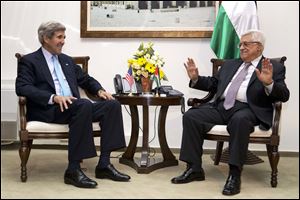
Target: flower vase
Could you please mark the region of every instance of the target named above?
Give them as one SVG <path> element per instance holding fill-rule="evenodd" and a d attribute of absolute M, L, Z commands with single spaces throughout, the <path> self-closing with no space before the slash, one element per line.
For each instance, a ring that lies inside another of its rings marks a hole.
<path fill-rule="evenodd" d="M 142 77 L 141 76 L 141 81 L 142 89 L 143 93 L 150 93 L 152 88 L 152 82 L 154 81 L 150 80 L 149 76 L 148 78 Z"/>

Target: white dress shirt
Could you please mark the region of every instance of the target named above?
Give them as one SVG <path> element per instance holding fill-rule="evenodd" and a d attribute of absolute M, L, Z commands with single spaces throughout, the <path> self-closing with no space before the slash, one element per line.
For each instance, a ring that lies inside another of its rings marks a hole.
<path fill-rule="evenodd" d="M 249 66 L 247 74 L 240 87 L 237 93 L 236 100 L 240 101 L 241 102 L 246 102 L 247 104 L 247 96 L 246 94 L 249 82 L 253 73 L 256 73 L 254 72 L 258 64 L 262 57 L 262 55 L 252 61 L 250 66 Z M 239 73 L 245 66 L 245 61 L 239 68 L 235 74 L 232 79 L 227 86 L 221 98 L 224 99 L 232 82 Z M 271 92 L 273 87 L 273 83 L 267 86 L 266 87 L 266 93 L 268 96 Z"/>
<path fill-rule="evenodd" d="M 56 95 L 60 95 L 62 94 L 61 89 L 61 85 L 60 87 L 59 81 L 54 69 L 54 65 L 52 61 L 52 58 L 53 54 L 52 54 L 44 48 L 42 46 L 42 51 L 47 63 L 49 69 L 53 80 L 54 82 L 56 92 Z M 52 94 L 48 102 L 48 104 L 54 104 L 53 99 L 53 97 L 55 94 Z M 65 75 L 63 73 L 63 78 L 66 79 Z"/>

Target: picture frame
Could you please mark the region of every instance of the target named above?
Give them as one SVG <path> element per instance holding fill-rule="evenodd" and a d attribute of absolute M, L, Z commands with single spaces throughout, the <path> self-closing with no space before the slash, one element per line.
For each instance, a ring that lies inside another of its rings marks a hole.
<path fill-rule="evenodd" d="M 213 27 L 216 17 L 218 1 L 81 1 L 81 21 L 80 34 L 81 38 L 208 38 L 212 36 Z M 202 17 L 196 17 L 201 13 Z"/>

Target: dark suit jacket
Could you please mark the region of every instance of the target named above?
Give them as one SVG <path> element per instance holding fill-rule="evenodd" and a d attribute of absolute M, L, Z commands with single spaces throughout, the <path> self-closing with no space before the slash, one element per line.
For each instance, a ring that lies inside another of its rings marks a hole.
<path fill-rule="evenodd" d="M 20 60 L 18 64 L 18 74 L 16 80 L 16 92 L 18 96 L 23 96 L 27 97 L 27 119 L 30 121 L 35 120 L 47 122 L 52 122 L 55 116 L 54 115 L 55 105 L 49 105 L 48 102 L 52 94 L 56 94 L 53 78 L 52 77 L 45 58 L 40 47 L 40 49 L 30 54 L 23 56 Z M 64 54 L 60 54 L 58 57 L 60 63 L 63 71 L 70 87 L 74 97 L 80 98 L 78 87 L 79 86 L 84 89 L 88 90 L 92 94 L 97 94 L 98 89 L 103 89 L 100 83 L 93 78 L 88 75 L 83 73 L 81 67 L 77 65 L 73 62 L 72 58 Z"/>
<path fill-rule="evenodd" d="M 285 102 L 289 99 L 289 91 L 284 81 L 285 79 L 285 67 L 281 64 L 276 62 L 272 62 L 273 68 L 273 77 L 274 83 L 272 91 L 269 96 L 266 94 L 264 85 L 258 79 L 255 72 L 253 74 L 249 82 L 247 90 L 247 99 L 249 106 L 263 125 L 267 128 L 269 128 L 272 126 L 273 112 L 273 107 L 272 103 L 276 101 L 280 101 Z M 198 81 L 193 88 L 202 90 L 207 91 L 216 91 L 215 100 L 214 104 L 219 101 L 221 96 L 224 92 L 227 86 L 238 69 L 243 62 L 241 59 L 234 59 L 232 60 L 227 60 L 223 65 L 219 71 L 216 77 L 206 77 L 200 76 Z M 256 68 L 261 69 L 261 64 L 263 57 Z M 190 86 L 191 88 L 191 81 Z"/>

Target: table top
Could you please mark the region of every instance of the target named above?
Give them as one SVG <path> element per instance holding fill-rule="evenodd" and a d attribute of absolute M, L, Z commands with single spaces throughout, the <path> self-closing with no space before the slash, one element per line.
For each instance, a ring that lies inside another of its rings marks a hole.
<path fill-rule="evenodd" d="M 113 95 L 121 104 L 130 105 L 163 105 L 167 106 L 174 105 L 180 105 L 184 104 L 184 97 L 178 96 L 169 96 L 165 97 L 152 95 L 138 95 L 118 94 L 113 94 Z"/>

